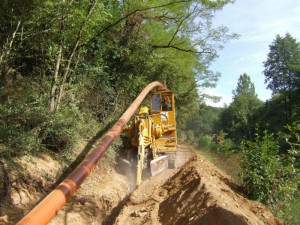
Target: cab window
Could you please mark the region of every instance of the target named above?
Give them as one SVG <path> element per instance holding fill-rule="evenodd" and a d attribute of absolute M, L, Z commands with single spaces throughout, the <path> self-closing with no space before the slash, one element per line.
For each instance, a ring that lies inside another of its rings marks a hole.
<path fill-rule="evenodd" d="M 151 97 L 151 103 L 152 111 L 160 111 L 161 109 L 161 98 L 159 94 L 153 94 Z"/>

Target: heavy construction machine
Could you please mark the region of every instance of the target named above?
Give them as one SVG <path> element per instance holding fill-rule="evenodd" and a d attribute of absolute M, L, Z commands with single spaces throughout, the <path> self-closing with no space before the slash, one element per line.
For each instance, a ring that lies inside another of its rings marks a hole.
<path fill-rule="evenodd" d="M 175 167 L 175 160 L 177 140 L 175 115 L 174 92 L 166 88 L 166 84 L 164 84 L 163 88 L 159 88 L 149 93 L 150 101 L 150 108 L 145 106 L 141 107 L 137 115 L 135 115 L 131 125 L 124 128 L 124 130 L 129 138 L 131 143 L 131 147 L 127 156 L 128 163 L 131 168 L 136 171 L 136 185 L 138 186 L 142 181 L 143 174 L 151 173 L 152 177 L 153 176 L 165 170 L 169 167 Z"/>

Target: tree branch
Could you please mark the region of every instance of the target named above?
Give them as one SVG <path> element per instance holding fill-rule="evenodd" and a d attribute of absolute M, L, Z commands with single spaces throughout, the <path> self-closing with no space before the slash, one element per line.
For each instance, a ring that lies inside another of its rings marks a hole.
<path fill-rule="evenodd" d="M 183 52 L 190 52 L 198 54 L 207 54 L 212 53 L 212 51 L 208 51 L 202 50 L 204 51 L 198 51 L 194 49 L 187 49 L 181 48 L 177 46 L 173 45 L 154 45 L 151 47 L 155 49 L 164 48 L 168 48 L 177 50 Z"/>
<path fill-rule="evenodd" d="M 157 6 L 146 7 L 142 9 L 138 9 L 134 10 L 131 12 L 120 18 L 116 21 L 113 23 L 112 23 L 105 27 L 89 41 L 93 41 L 94 40 L 108 30 L 117 25 L 121 22 L 128 18 L 129 17 L 137 13 L 137 12 L 141 12 L 150 10 L 154 9 L 161 8 L 176 4 L 189 2 L 192 0 L 183 0 L 179 1 L 176 1 L 161 5 Z"/>
<path fill-rule="evenodd" d="M 194 89 L 198 87 L 196 83 L 192 85 L 187 92 L 179 94 L 178 95 L 177 99 L 178 98 L 184 98 L 188 96 Z"/>
<path fill-rule="evenodd" d="M 168 45 L 171 45 L 172 41 L 176 38 L 175 37 L 179 31 L 181 26 L 182 26 L 183 22 L 191 16 L 195 11 L 197 7 L 197 4 L 192 11 L 192 12 L 187 15 L 180 21 L 179 25 L 178 25 L 176 30 L 172 36 L 171 40 L 169 41 Z"/>

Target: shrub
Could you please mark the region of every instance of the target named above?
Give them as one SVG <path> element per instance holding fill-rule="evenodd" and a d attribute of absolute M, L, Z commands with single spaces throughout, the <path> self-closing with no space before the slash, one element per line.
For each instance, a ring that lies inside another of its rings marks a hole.
<path fill-rule="evenodd" d="M 187 136 L 185 132 L 182 130 L 178 129 L 177 132 L 177 136 L 183 140 L 186 141 L 187 140 Z"/>
<path fill-rule="evenodd" d="M 284 204 L 278 204 L 277 208 L 275 209 L 276 211 L 276 216 L 277 216 L 285 221 L 286 224 L 293 225 L 299 225 L 300 217 L 299 211 L 300 207 L 300 193 L 298 193 L 295 197 L 294 199 L 287 203 L 286 201 Z"/>
<path fill-rule="evenodd" d="M 195 142 L 195 136 L 193 131 L 192 130 L 188 130 L 184 133 L 186 133 L 186 139 L 189 144 L 194 144 Z"/>
<path fill-rule="evenodd" d="M 299 181 L 297 177 L 297 170 L 294 165 L 295 160 L 289 156 L 283 156 L 279 155 L 279 142 L 277 138 L 275 138 L 273 134 L 268 134 L 266 130 L 261 137 L 258 133 L 253 141 L 246 141 L 241 144 L 242 154 L 242 179 L 245 190 L 249 197 L 267 204 L 274 209 L 279 202 L 285 202 L 292 199 L 297 190 L 297 185 Z"/>
<path fill-rule="evenodd" d="M 199 146 L 203 148 L 208 149 L 210 148 L 212 144 L 212 140 L 213 138 L 209 135 L 202 135 L 204 136 L 200 136 L 199 141 Z"/>
<path fill-rule="evenodd" d="M 233 141 L 231 140 L 232 139 L 226 138 L 227 134 L 221 130 L 217 135 L 216 133 L 214 138 L 215 140 L 215 145 L 211 145 L 212 149 L 212 150 L 223 153 L 224 155 L 229 156 L 234 152 L 235 145 Z"/>

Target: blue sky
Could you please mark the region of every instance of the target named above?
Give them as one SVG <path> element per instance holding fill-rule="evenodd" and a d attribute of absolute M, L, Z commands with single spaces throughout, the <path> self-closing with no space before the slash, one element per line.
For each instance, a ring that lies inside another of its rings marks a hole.
<path fill-rule="evenodd" d="M 263 72 L 264 68 L 263 63 L 267 58 L 269 51 L 269 46 L 274 40 L 277 34 L 284 36 L 288 31 L 299 43 L 300 39 L 300 0 L 236 0 L 234 4 L 229 4 L 224 7 L 222 11 L 217 12 L 214 21 L 214 26 L 223 25 L 227 26 L 231 32 L 236 33 L 240 35 L 239 39 L 231 41 L 224 45 L 224 49 L 219 51 L 219 57 L 211 64 L 210 69 L 215 72 L 220 72 L 222 75 L 216 88 L 206 90 L 207 93 L 223 97 L 219 103 L 206 102 L 210 105 L 223 107 L 224 103 L 229 104 L 232 100 L 232 92 L 236 87 L 238 79 L 241 74 L 246 73 L 250 76 L 251 80 L 254 84 L 259 98 L 264 101 L 271 97 L 271 91 L 266 89 Z"/>

